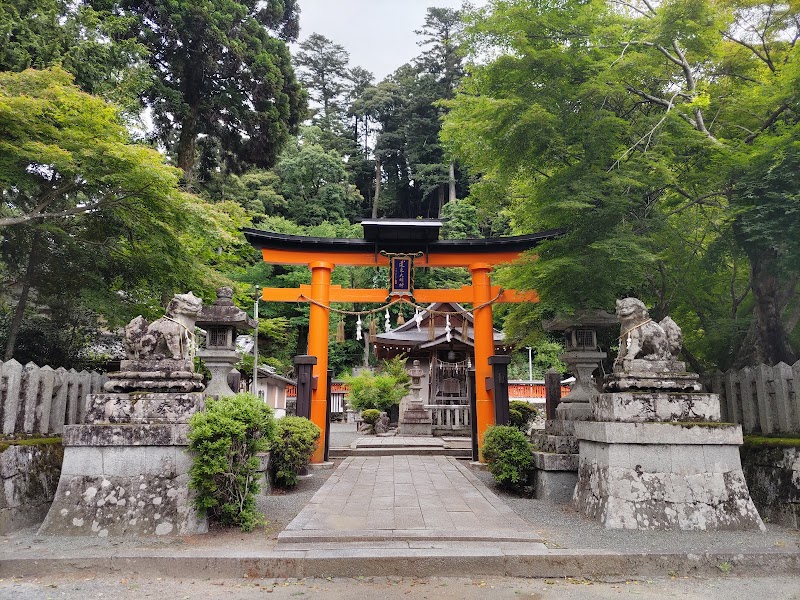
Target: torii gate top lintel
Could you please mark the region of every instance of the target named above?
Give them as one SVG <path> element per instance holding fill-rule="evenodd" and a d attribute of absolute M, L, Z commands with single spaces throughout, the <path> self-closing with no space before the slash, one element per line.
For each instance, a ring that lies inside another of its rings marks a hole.
<path fill-rule="evenodd" d="M 392 300 L 413 298 L 415 302 L 447 301 L 473 304 L 476 417 L 479 446 L 486 429 L 495 422 L 494 396 L 490 385 L 483 384 L 491 380 L 492 370 L 489 359 L 494 353 L 494 342 L 491 304 L 498 302 L 537 302 L 536 291 L 522 292 L 501 289 L 491 284 L 490 273 L 494 266 L 512 262 L 541 242 L 561 235 L 563 231 L 555 230 L 520 236 L 486 239 L 439 240 L 440 220 L 389 219 L 370 219 L 362 222 L 365 239 L 334 239 L 283 234 L 254 229 L 244 229 L 244 235 L 254 247 L 261 250 L 266 264 L 307 265 L 313 274 L 311 284 L 294 289 L 264 288 L 262 298 L 266 301 L 294 302 L 307 301 L 310 305 L 308 354 L 318 359 L 312 370 L 318 384 L 312 392 L 310 418 L 323 432 L 318 449 L 312 458 L 315 463 L 323 462 L 327 413 L 327 381 L 330 303 L 336 302 L 385 303 L 388 294 Z M 331 271 L 337 266 L 390 266 L 390 290 L 346 289 L 331 285 Z M 414 267 L 467 267 L 471 273 L 472 285 L 456 290 L 414 290 L 410 270 Z M 406 291 L 400 291 L 394 280 L 405 282 Z"/>
<path fill-rule="evenodd" d="M 388 257 L 380 253 L 405 253 L 424 252 L 423 256 L 414 261 L 416 266 L 429 267 L 468 267 L 472 264 L 485 263 L 495 265 L 511 262 L 543 241 L 557 237 L 562 234 L 562 230 L 550 230 L 533 234 L 497 238 L 445 240 L 427 238 L 420 234 L 420 228 L 428 236 L 433 229 L 438 238 L 438 228 L 429 226 L 430 220 L 387 220 L 390 226 L 377 227 L 371 224 L 380 220 L 364 221 L 365 239 L 325 238 L 284 234 L 248 228 L 243 230 L 245 237 L 256 248 L 262 251 L 265 262 L 270 264 L 307 265 L 316 260 L 324 260 L 342 266 L 386 266 L 389 262 Z"/>

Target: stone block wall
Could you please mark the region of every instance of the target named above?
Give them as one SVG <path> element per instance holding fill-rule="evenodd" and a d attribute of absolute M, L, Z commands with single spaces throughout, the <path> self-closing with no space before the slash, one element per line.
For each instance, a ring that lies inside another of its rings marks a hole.
<path fill-rule="evenodd" d="M 58 484 L 63 456 L 63 449 L 60 438 L 18 440 L 14 442 L 0 443 L 0 477 L 2 481 L 2 488 L 0 492 L 0 535 L 4 535 L 13 531 L 42 521 L 47 513 L 52 501 Z"/>
<path fill-rule="evenodd" d="M 786 526 L 800 529 L 800 438 L 796 447 L 788 447 L 757 445 L 745 443 L 741 450 L 742 465 L 753 501 L 764 520 Z"/>

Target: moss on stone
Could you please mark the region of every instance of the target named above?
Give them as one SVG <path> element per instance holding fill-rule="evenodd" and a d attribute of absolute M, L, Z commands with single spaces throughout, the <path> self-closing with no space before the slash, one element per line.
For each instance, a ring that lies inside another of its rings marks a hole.
<path fill-rule="evenodd" d="M 4 438 L 0 437 L 0 453 L 12 446 L 26 446 L 49 445 L 62 445 L 62 437 L 60 437 L 29 436 L 24 438 Z"/>
<path fill-rule="evenodd" d="M 733 423 L 712 422 L 698 421 L 684 421 L 682 422 L 672 422 L 675 424 L 687 428 L 695 427 L 710 428 L 730 428 L 736 425 Z"/>
<path fill-rule="evenodd" d="M 762 434 L 760 435 L 748 435 L 744 436 L 744 445 L 756 447 L 800 447 L 800 434 Z"/>

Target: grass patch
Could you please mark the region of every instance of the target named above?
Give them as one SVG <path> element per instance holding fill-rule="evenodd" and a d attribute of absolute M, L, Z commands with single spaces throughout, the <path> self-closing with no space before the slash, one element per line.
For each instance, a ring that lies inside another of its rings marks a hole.
<path fill-rule="evenodd" d="M 672 422 L 675 424 L 684 427 L 699 427 L 711 429 L 714 428 L 729 428 L 737 425 L 733 423 L 707 422 L 701 421 L 693 422 L 695 421 L 689 421 L 687 422 Z"/>
<path fill-rule="evenodd" d="M 32 436 L 27 438 L 0 437 L 0 453 L 12 446 L 26 446 L 49 445 L 59 445 L 63 442 L 61 437 Z"/>
<path fill-rule="evenodd" d="M 762 434 L 758 435 L 744 435 L 744 446 L 761 447 L 800 447 L 800 434 Z"/>

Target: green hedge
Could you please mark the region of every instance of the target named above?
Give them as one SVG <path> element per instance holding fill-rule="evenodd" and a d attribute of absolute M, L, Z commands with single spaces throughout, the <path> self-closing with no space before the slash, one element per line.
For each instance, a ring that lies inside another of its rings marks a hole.
<path fill-rule="evenodd" d="M 484 434 L 481 452 L 489 470 L 500 487 L 519 492 L 524 491 L 530 485 L 533 473 L 533 447 L 525 434 L 515 427 L 507 426 L 492 426 Z"/>
<path fill-rule="evenodd" d="M 259 462 L 256 454 L 267 450 L 275 430 L 275 424 L 272 411 L 262 400 L 250 394 L 239 394 L 232 397 L 224 397 L 217 400 L 207 398 L 205 411 L 194 414 L 190 420 L 189 447 L 194 453 L 189 485 L 196 493 L 194 500 L 195 506 L 212 520 L 228 526 L 238 526 L 245 531 L 250 531 L 263 521 L 263 516 L 256 510 L 255 497 L 259 489 L 256 478 Z"/>
<path fill-rule="evenodd" d="M 291 488 L 297 485 L 299 472 L 307 465 L 317 446 L 321 433 L 321 429 L 307 418 L 293 416 L 287 416 L 277 421 L 277 430 L 271 446 L 271 452 L 270 471 L 272 480 L 279 488 Z"/>

